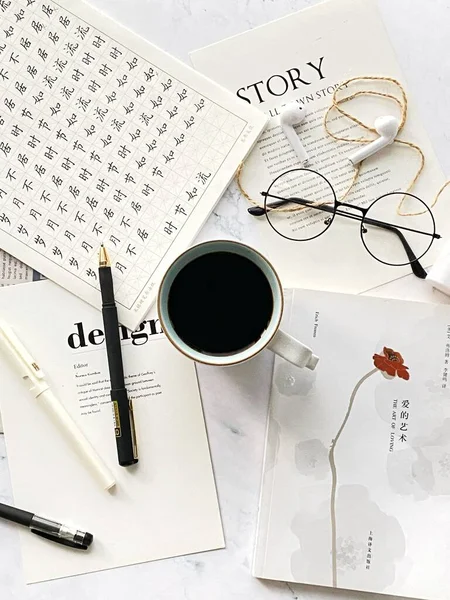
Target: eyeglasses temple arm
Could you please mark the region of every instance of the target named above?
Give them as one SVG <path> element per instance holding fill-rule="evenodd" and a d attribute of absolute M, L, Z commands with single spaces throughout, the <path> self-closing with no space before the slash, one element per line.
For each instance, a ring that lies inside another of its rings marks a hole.
<path fill-rule="evenodd" d="M 266 208 L 264 207 L 259 206 L 256 206 L 248 208 L 248 213 L 252 215 L 253 216 L 264 216 L 266 212 Z M 267 203 L 267 208 L 271 209 L 280 207 L 291 202 L 290 200 L 281 200 L 276 202 L 275 202 L 268 204 Z"/>
<path fill-rule="evenodd" d="M 309 206 L 312 202 L 304 199 L 298 198 L 290 198 L 288 199 L 282 199 L 275 202 L 267 203 L 265 207 L 256 206 L 248 208 L 248 213 L 254 216 L 264 216 L 268 210 L 265 209 L 275 209 L 285 205 L 291 203 L 299 204 L 303 206 Z M 332 213 L 336 210 L 329 206 L 324 205 L 314 206 L 314 207 L 326 212 Z M 265 193 L 261 194 L 265 196 Z"/>
<path fill-rule="evenodd" d="M 373 220 L 369 218 L 364 218 L 364 224 L 372 225 L 386 230 L 391 231 L 397 235 L 399 239 L 402 244 L 410 262 L 411 268 L 415 276 L 421 279 L 425 279 L 427 277 L 427 273 L 420 263 L 410 246 L 402 232 L 395 227 Z"/>

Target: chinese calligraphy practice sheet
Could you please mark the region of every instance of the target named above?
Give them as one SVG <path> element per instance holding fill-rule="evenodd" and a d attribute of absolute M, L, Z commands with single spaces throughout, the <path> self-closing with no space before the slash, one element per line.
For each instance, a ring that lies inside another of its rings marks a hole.
<path fill-rule="evenodd" d="M 0 0 L 0 245 L 4 249 L 95 306 L 99 304 L 97 270 L 99 245 L 104 243 L 112 257 L 116 295 L 121 321 L 133 329 L 148 310 L 155 296 L 155 288 L 170 262 L 190 243 L 266 123 L 265 116 L 243 104 L 215 84 L 82 3 L 29 0 Z"/>

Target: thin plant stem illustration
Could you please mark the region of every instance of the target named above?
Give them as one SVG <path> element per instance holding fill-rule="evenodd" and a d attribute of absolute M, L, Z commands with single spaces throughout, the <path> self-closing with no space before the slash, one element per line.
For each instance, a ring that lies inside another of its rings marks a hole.
<path fill-rule="evenodd" d="M 332 475 L 332 484 L 331 495 L 330 514 L 332 534 L 332 563 L 333 587 L 337 587 L 337 548 L 336 519 L 336 496 L 338 479 L 337 478 L 337 471 L 335 461 L 335 447 L 347 423 L 351 413 L 357 392 L 361 386 L 367 379 L 379 370 L 375 368 L 360 379 L 360 380 L 356 385 L 351 395 L 347 412 L 339 430 L 332 442 L 329 453 L 329 459 Z"/>
<path fill-rule="evenodd" d="M 392 379 L 396 376 L 405 380 L 409 380 L 410 376 L 401 354 L 389 348 L 384 347 L 382 355 L 374 354 L 373 359 L 375 368 L 363 376 L 357 383 L 351 395 L 345 416 L 339 429 L 331 444 L 328 456 L 332 475 L 332 482 L 330 504 L 331 540 L 332 568 L 332 586 L 336 588 L 338 584 L 337 569 L 337 532 L 336 501 L 338 482 L 338 478 L 335 457 L 335 452 L 336 446 L 348 422 L 357 394 L 363 383 L 375 373 L 380 372 L 388 379 Z"/>

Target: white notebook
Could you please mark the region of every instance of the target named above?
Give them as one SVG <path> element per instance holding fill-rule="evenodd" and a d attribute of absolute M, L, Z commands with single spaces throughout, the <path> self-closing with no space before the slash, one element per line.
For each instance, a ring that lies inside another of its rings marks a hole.
<path fill-rule="evenodd" d="M 448 565 L 450 557 L 450 307 L 446 306 L 297 289 L 287 291 L 284 327 L 291 334 L 312 346 L 321 359 L 315 372 L 300 370 L 279 358 L 275 359 L 253 574 L 261 578 L 435 600 L 450 600 Z"/>
<path fill-rule="evenodd" d="M 132 329 L 138 325 L 154 300 L 158 284 L 169 264 L 190 244 L 267 122 L 263 113 L 245 105 L 221 87 L 79 0 L 62 0 L 43 3 L 36 0 L 6 0 L 1 3 L 0 60 L 0 247 L 93 305 L 99 307 L 98 248 L 104 242 L 111 256 L 120 321 Z"/>
<path fill-rule="evenodd" d="M 94 543 L 88 552 L 75 551 L 37 537 L 24 528 L 19 528 L 25 582 L 32 583 L 224 547 L 222 527 L 194 362 L 183 357 L 163 336 L 158 322 L 148 318 L 135 333 L 120 326 L 127 389 L 133 401 L 140 462 L 133 469 L 118 466 L 105 344 L 101 313 L 50 281 L 8 287 L 0 290 L 0 315 L 10 325 L 42 369 L 51 388 L 115 476 L 117 484 L 113 492 L 106 492 L 81 462 L 28 389 L 25 383 L 0 352 L 1 407 L 14 502 L 20 508 L 94 534 Z M 13 526 L 2 522 L 0 528 Z"/>

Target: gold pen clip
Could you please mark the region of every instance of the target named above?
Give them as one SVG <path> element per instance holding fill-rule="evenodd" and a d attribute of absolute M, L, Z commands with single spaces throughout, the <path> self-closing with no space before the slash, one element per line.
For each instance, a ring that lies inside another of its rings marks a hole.
<path fill-rule="evenodd" d="M 129 411 L 130 417 L 131 433 L 133 449 L 133 453 L 134 459 L 138 460 L 138 450 L 136 434 L 135 426 L 134 415 L 133 405 L 131 400 L 129 400 Z"/>

